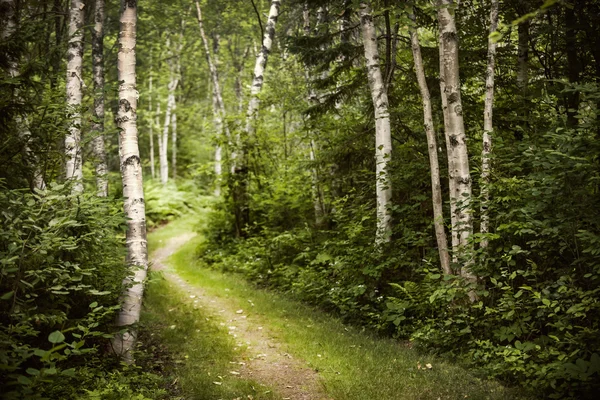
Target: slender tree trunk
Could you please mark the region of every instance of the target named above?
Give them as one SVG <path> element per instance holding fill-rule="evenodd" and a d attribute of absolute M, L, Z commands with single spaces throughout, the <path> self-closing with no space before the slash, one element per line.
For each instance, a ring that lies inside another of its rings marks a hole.
<path fill-rule="evenodd" d="M 172 111 L 175 104 L 175 91 L 178 84 L 178 80 L 175 76 L 172 63 L 170 66 L 170 82 L 168 85 L 168 94 L 162 136 L 162 142 L 159 146 L 159 153 L 160 173 L 161 183 L 165 186 L 168 182 L 169 177 L 168 170 L 169 169 L 168 162 L 168 144 L 169 128 L 171 124 Z M 170 41 L 167 39 L 167 47 L 170 47 Z M 161 141 L 160 137 L 158 141 Z"/>
<path fill-rule="evenodd" d="M 421 93 L 423 105 L 424 121 L 424 126 L 427 138 L 431 174 L 432 192 L 432 198 L 434 225 L 441 267 L 445 274 L 451 274 L 450 261 L 447 238 L 444 223 L 442 193 L 440 179 L 440 173 L 437 149 L 437 144 L 432 113 L 432 107 L 430 93 L 427 85 L 419 41 L 415 25 L 410 30 L 412 49 L 417 79 Z M 412 14 L 410 18 L 414 21 L 414 17 Z"/>
<path fill-rule="evenodd" d="M 481 240 L 481 247 L 485 249 L 488 245 L 488 240 L 485 234 L 489 233 L 489 220 L 488 207 L 490 198 L 489 193 L 489 184 L 491 167 L 490 162 L 490 158 L 492 150 L 493 118 L 494 86 L 495 68 L 496 48 L 496 44 L 491 35 L 497 30 L 498 20 L 498 0 L 491 0 L 490 21 L 490 35 L 488 39 L 488 48 L 486 78 L 486 90 L 484 110 L 484 125 L 482 155 L 481 184 L 481 216 L 480 231 L 483 236 Z"/>
<path fill-rule="evenodd" d="M 173 104 L 171 122 L 171 129 L 172 147 L 172 151 L 171 155 L 172 157 L 171 161 L 172 175 L 173 180 L 175 180 L 177 175 L 176 171 L 177 167 L 177 122 L 176 103 L 176 99 L 173 95 Z"/>
<path fill-rule="evenodd" d="M 222 177 L 222 149 L 220 143 L 220 137 L 224 132 L 229 143 L 231 139 L 229 129 L 223 122 L 226 116 L 226 112 L 219 81 L 217 68 L 211 57 L 210 48 L 208 40 L 204 30 L 201 8 L 197 0 L 196 5 L 199 28 L 205 51 L 205 55 L 208 65 L 213 88 L 213 107 L 214 121 L 217 139 L 217 144 L 215 148 L 215 176 L 216 180 L 215 185 L 215 195 L 220 197 Z"/>
<path fill-rule="evenodd" d="M 254 70 L 249 103 L 247 111 L 246 126 L 244 132 L 247 137 L 251 137 L 254 132 L 254 124 L 260 103 L 258 95 L 262 89 L 264 82 L 264 73 L 275 35 L 275 29 L 279 13 L 281 2 L 280 0 L 272 0 L 267 23 L 265 29 L 262 46 L 257 55 Z M 245 235 L 244 231 L 249 222 L 248 176 L 247 157 L 246 150 L 243 142 L 239 149 L 235 167 L 234 202 L 236 205 L 236 221 L 237 233 L 240 237 Z"/>
<path fill-rule="evenodd" d="M 565 33 L 567 64 L 567 74 L 569 82 L 572 85 L 579 82 L 580 69 L 578 53 L 577 32 L 577 20 L 573 7 L 565 7 Z M 567 126 L 574 127 L 577 125 L 577 117 L 580 100 L 580 96 L 578 91 L 571 91 L 566 94 L 566 102 Z"/>
<path fill-rule="evenodd" d="M 124 209 L 127 220 L 127 230 L 126 239 L 128 254 L 127 259 L 133 274 L 125 280 L 122 298 L 122 308 L 117 317 L 117 326 L 127 327 L 125 333 L 116 335 L 112 342 L 113 350 L 127 362 L 132 363 L 137 331 L 131 326 L 139 321 L 144 287 L 148 263 L 145 210 L 141 162 L 138 148 L 137 115 L 136 60 L 135 48 L 136 44 L 137 0 L 122 0 L 121 7 L 118 62 L 119 96 L 119 107 L 117 121 L 119 132 L 119 150 L 123 188 Z"/>
<path fill-rule="evenodd" d="M 377 35 L 371 12 L 370 2 L 360 2 L 360 12 L 364 50 L 370 90 L 375 111 L 376 147 L 375 151 L 376 165 L 377 226 L 376 243 L 380 244 L 391 241 L 392 223 L 390 210 L 392 195 L 392 188 L 388 168 L 391 158 L 392 152 L 390 119 L 387 93 L 380 66 L 377 45 Z"/>
<path fill-rule="evenodd" d="M 92 126 L 93 137 L 92 146 L 95 161 L 96 183 L 98 197 L 104 197 L 108 196 L 108 191 L 107 166 L 104 135 L 104 72 L 103 51 L 104 31 L 105 9 L 105 0 L 96 0 L 95 4 L 94 17 L 95 24 L 93 29 L 92 46 L 93 69 L 94 83 L 94 122 Z"/>
<path fill-rule="evenodd" d="M 452 226 L 456 231 L 458 242 L 458 259 L 462 263 L 461 275 L 471 282 L 477 281 L 470 269 L 472 262 L 472 246 L 470 242 L 473 229 L 472 224 L 472 194 L 468 155 L 464 124 L 459 75 L 458 38 L 454 16 L 453 0 L 438 0 L 438 18 L 440 30 L 440 38 L 442 49 L 441 66 L 443 70 L 444 90 L 442 94 L 446 102 L 444 115 L 447 127 L 447 146 L 451 147 L 451 162 L 449 159 L 450 179 L 454 180 L 450 200 L 454 205 L 454 209 L 456 226 Z M 475 300 L 475 292 L 470 293 L 471 300 Z"/>
<path fill-rule="evenodd" d="M 84 83 L 82 77 L 83 41 L 84 4 L 82 0 L 71 0 L 69 15 L 69 43 L 67 53 L 67 72 L 66 85 L 67 109 L 71 120 L 65 140 L 66 164 L 66 178 L 71 179 L 76 181 L 73 187 L 74 192 L 80 192 L 84 189 L 81 180 L 83 175 L 82 168 L 81 133 L 81 107 Z"/>
<path fill-rule="evenodd" d="M 152 180 L 156 177 L 155 170 L 155 160 L 154 137 L 153 132 L 155 123 L 153 113 L 153 105 L 152 101 L 153 91 L 153 78 L 152 57 L 150 57 L 149 87 L 149 96 L 148 109 L 150 118 L 149 119 L 149 137 L 150 159 L 150 167 Z"/>
<path fill-rule="evenodd" d="M 43 177 L 43 173 L 39 165 L 39 161 L 37 157 L 30 148 L 29 142 L 31 139 L 31 133 L 28 128 L 28 124 L 27 119 L 17 114 L 15 120 L 19 136 L 23 142 L 23 151 L 24 161 L 27 166 L 32 172 L 30 179 L 30 186 L 32 190 L 36 189 L 41 190 L 45 189 L 46 185 Z M 5 23 L 1 32 L 1 36 L 3 40 L 7 40 L 16 32 L 17 24 L 17 6 L 15 0 L 0 0 L 0 11 L 5 18 Z M 17 78 L 20 74 L 18 61 L 9 55 L 7 55 L 7 66 L 6 71 L 11 78 Z M 19 93 L 16 88 L 13 95 L 18 99 L 20 99 Z"/>
<path fill-rule="evenodd" d="M 528 77 L 529 49 L 530 23 L 528 19 L 518 25 L 518 58 L 517 81 L 517 85 L 523 94 L 526 94 L 529 79 Z"/>

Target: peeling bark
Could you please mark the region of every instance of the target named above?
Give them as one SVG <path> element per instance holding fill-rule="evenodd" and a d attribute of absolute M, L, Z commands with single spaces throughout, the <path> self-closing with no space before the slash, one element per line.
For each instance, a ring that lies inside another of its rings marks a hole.
<path fill-rule="evenodd" d="M 66 178 L 76 182 L 73 187 L 73 192 L 79 192 L 83 191 L 83 185 L 81 182 L 83 176 L 82 167 L 81 128 L 81 107 L 84 83 L 82 77 L 83 45 L 83 40 L 84 4 L 82 0 L 71 0 L 69 12 L 69 38 L 67 54 L 67 68 L 66 87 L 67 109 L 71 121 L 65 139 L 66 167 Z"/>
<path fill-rule="evenodd" d="M 108 170 L 106 156 L 104 134 L 104 72 L 103 51 L 104 31 L 105 9 L 105 0 L 96 0 L 95 4 L 94 17 L 95 24 L 93 29 L 92 44 L 93 73 L 94 83 L 94 122 L 92 125 L 92 149 L 94 156 L 96 179 L 97 194 L 100 198 L 108 196 L 108 181 L 107 176 Z"/>
<path fill-rule="evenodd" d="M 481 216 L 480 231 L 483 235 L 480 245 L 485 249 L 488 245 L 488 240 L 485 236 L 489 231 L 489 221 L 488 206 L 490 198 L 489 193 L 489 186 L 491 166 L 490 159 L 492 148 L 493 118 L 494 84 L 496 49 L 497 46 L 491 35 L 497 30 L 498 20 L 498 0 L 491 0 L 490 21 L 488 44 L 487 64 L 486 75 L 486 91 L 484 109 L 484 127 L 482 149 L 481 190 Z"/>
<path fill-rule="evenodd" d="M 441 188 L 440 177 L 439 163 L 437 151 L 437 144 L 432 113 L 432 107 L 430 93 L 427 85 L 419 41 L 415 25 L 410 28 L 411 45 L 417 79 L 422 97 L 424 118 L 424 126 L 428 144 L 428 149 L 431 175 L 433 215 L 434 225 L 441 267 L 445 274 L 451 274 L 450 261 L 447 238 L 444 224 L 442 192 Z M 414 16 L 410 15 L 411 18 L 414 24 Z"/>
<path fill-rule="evenodd" d="M 453 210 L 455 217 L 453 224 L 453 235 L 456 235 L 458 243 L 457 256 L 461 266 L 461 276 L 472 282 L 476 282 L 476 276 L 469 270 L 472 263 L 472 246 L 470 241 L 473 230 L 472 223 L 472 190 L 465 130 L 464 125 L 459 74 L 459 51 L 458 36 L 455 23 L 454 14 L 455 5 L 453 0 L 438 0 L 438 18 L 440 34 L 441 57 L 440 61 L 442 71 L 440 75 L 443 80 L 443 94 L 445 123 L 447 130 L 447 141 L 446 145 L 451 147 L 449 164 L 450 176 L 452 182 L 450 202 L 454 203 Z M 476 293 L 470 292 L 470 296 L 473 301 Z"/>
<path fill-rule="evenodd" d="M 369 85 L 375 112 L 375 122 L 376 138 L 375 142 L 376 176 L 377 222 L 376 243 L 380 244 L 391 241 L 392 223 L 390 210 L 392 195 L 392 188 L 388 168 L 391 159 L 392 151 L 390 117 L 388 107 L 388 97 L 379 62 L 379 56 L 377 46 L 377 35 L 371 12 L 370 2 L 360 2 L 360 14 L 367 72 Z"/>
<path fill-rule="evenodd" d="M 125 328 L 124 333 L 117 334 L 112 341 L 112 350 L 126 362 L 132 363 L 137 333 L 135 325 L 139 320 L 148 262 L 145 210 L 141 162 L 139 154 L 137 124 L 137 108 L 138 94 L 136 86 L 136 42 L 137 0 L 122 0 L 121 5 L 118 63 L 119 95 L 119 108 L 116 120 L 119 131 L 119 151 L 123 188 L 124 210 L 127 221 L 126 243 L 128 255 L 127 260 L 133 274 L 124 280 L 124 290 L 122 296 L 122 307 L 117 318 L 117 326 Z"/>

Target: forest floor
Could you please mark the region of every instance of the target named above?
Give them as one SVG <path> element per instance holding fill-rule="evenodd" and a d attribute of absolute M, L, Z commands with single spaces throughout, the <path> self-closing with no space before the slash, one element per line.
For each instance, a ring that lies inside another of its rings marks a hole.
<path fill-rule="evenodd" d="M 360 328 L 345 325 L 337 318 L 275 293 L 255 288 L 239 276 L 214 271 L 202 265 L 194 252 L 203 238 L 194 232 L 194 216 L 179 220 L 152 233 L 149 238 L 153 271 L 145 302 L 146 309 L 141 322 L 157 327 L 157 334 L 176 359 L 175 380 L 181 388 L 185 399 L 261 399 L 320 400 L 324 399 L 351 400 L 390 399 L 520 399 L 517 393 L 495 382 L 477 377 L 467 370 L 430 355 L 422 354 L 404 343 L 390 339 L 377 337 Z"/>

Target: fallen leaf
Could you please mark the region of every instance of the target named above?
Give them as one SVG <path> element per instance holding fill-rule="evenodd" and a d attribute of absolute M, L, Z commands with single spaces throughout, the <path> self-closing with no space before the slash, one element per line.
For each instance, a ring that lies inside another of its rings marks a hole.
<path fill-rule="evenodd" d="M 432 364 L 429 363 L 424 366 L 428 369 L 432 369 Z"/>
<path fill-rule="evenodd" d="M 244 312 L 243 309 L 239 309 L 241 310 L 237 310 L 236 313 L 237 314 L 242 314 Z"/>
<path fill-rule="evenodd" d="M 240 375 L 240 373 L 236 371 L 230 371 L 230 374 L 235 375 Z"/>
<path fill-rule="evenodd" d="M 216 381 L 214 382 L 213 383 L 213 384 L 218 385 L 222 385 L 222 382 L 218 382 Z"/>

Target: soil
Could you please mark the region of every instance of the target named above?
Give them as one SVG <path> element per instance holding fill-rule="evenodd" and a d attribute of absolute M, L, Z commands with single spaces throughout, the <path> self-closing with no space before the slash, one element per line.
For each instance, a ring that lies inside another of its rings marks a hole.
<path fill-rule="evenodd" d="M 199 287 L 189 284 L 165 264 L 165 260 L 180 247 L 196 235 L 192 233 L 186 233 L 172 239 L 164 246 L 154 252 L 152 256 L 152 269 L 156 271 L 163 271 L 165 277 L 173 284 L 189 295 L 189 300 L 194 306 L 205 310 L 220 322 L 221 326 L 228 326 L 229 334 L 234 337 L 239 348 L 245 349 L 241 360 L 236 361 L 237 365 L 232 372 L 241 378 L 252 379 L 272 388 L 281 396 L 282 400 L 323 400 L 328 399 L 324 392 L 317 372 L 307 366 L 307 363 L 282 350 L 282 345 L 270 333 L 268 327 L 261 326 L 259 322 L 252 316 L 251 310 L 239 310 L 224 297 L 210 297 Z"/>

